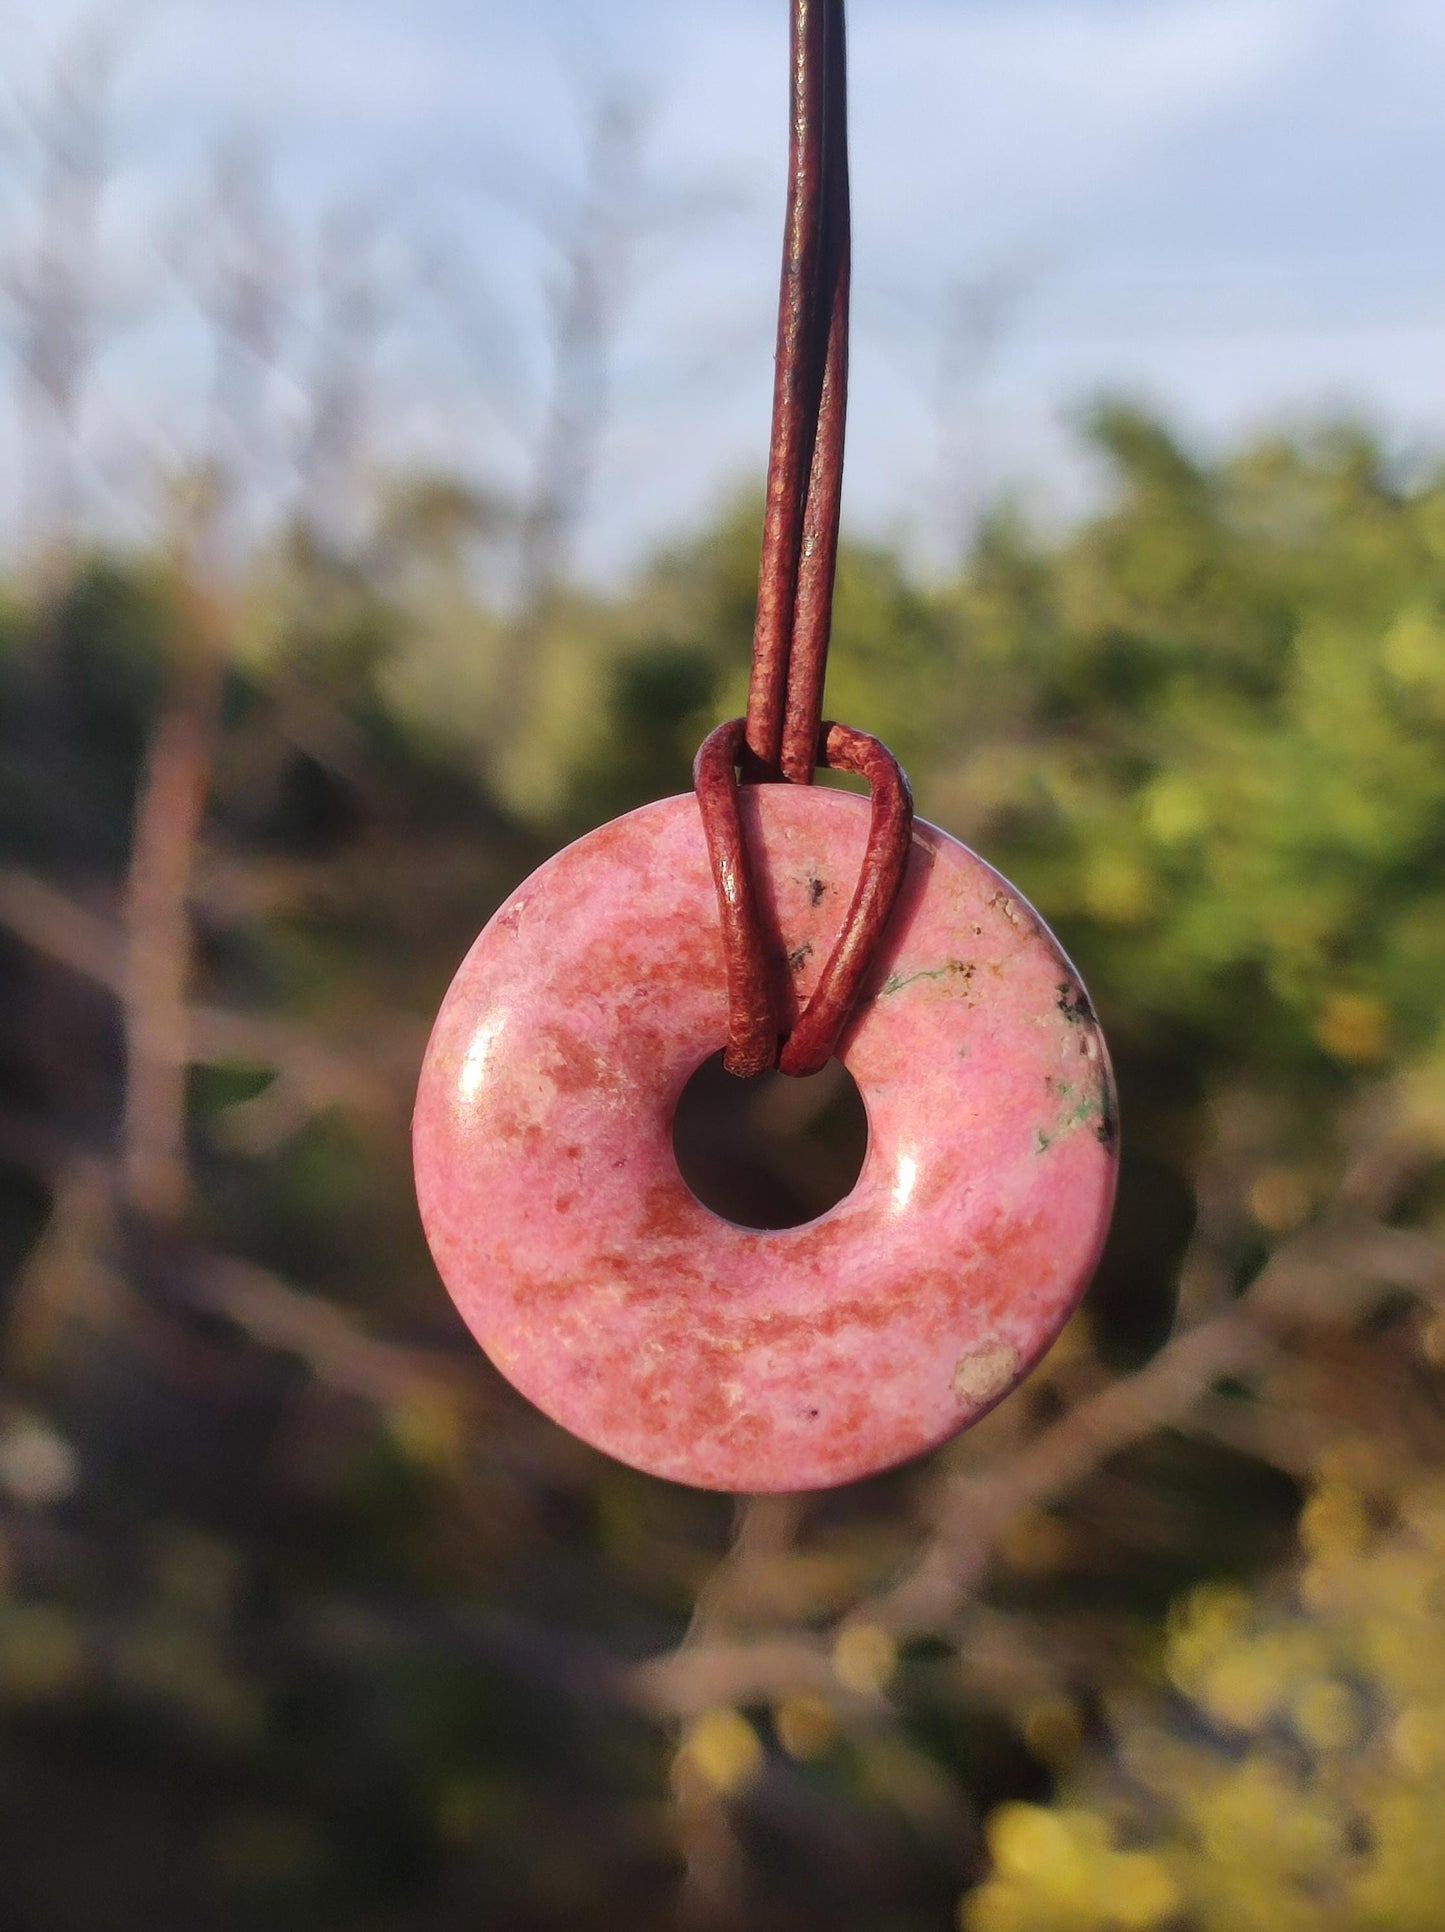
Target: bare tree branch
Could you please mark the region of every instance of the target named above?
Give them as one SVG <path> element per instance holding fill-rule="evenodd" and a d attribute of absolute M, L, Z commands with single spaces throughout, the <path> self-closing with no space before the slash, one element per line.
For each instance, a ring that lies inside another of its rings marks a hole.
<path fill-rule="evenodd" d="M 193 946 L 188 900 L 214 756 L 222 678 L 215 610 L 187 569 L 182 587 L 185 656 L 153 732 L 138 796 L 123 916 L 126 934 L 123 1004 L 126 1040 L 126 1081 L 122 1128 L 122 1176 L 129 1204 L 158 1219 L 178 1220 L 187 1205 L 186 1079 L 192 1053 L 187 1035 Z"/>
<path fill-rule="evenodd" d="M 178 1015 L 178 1036 L 189 1064 L 237 1064 L 279 1068 L 287 1081 L 305 1094 L 311 1113 L 333 1105 L 351 1105 L 365 1111 L 393 1111 L 409 1088 L 411 1071 L 420 1054 L 421 1034 L 398 1025 L 392 1037 L 342 1049 L 302 1023 L 199 1002 Z M 39 953 L 125 1000 L 129 985 L 124 934 L 112 924 L 22 870 L 0 870 L 0 927 Z"/>

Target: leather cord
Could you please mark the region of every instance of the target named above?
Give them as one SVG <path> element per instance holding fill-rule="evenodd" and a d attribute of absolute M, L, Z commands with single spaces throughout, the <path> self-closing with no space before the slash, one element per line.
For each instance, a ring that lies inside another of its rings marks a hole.
<path fill-rule="evenodd" d="M 696 755 L 694 779 L 719 900 L 729 1001 L 726 1067 L 741 1077 L 778 1065 L 791 1075 L 816 1071 L 831 1057 L 896 901 L 906 866 L 914 811 L 908 781 L 892 752 L 876 738 L 821 718 L 836 568 L 846 419 L 851 254 L 844 0 L 792 0 L 790 182 L 780 297 L 773 416 L 748 714 L 715 728 Z M 762 928 L 738 794 L 738 766 L 749 782 L 811 783 L 818 763 L 867 776 L 872 795 L 869 837 L 857 887 L 814 994 L 785 1043 L 778 1022 L 777 969 Z"/>

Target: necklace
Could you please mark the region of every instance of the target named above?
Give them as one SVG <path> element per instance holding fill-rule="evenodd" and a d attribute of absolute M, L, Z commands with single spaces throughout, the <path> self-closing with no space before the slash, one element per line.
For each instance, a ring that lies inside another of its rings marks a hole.
<path fill-rule="evenodd" d="M 1041 919 L 1007 881 L 949 835 L 915 820 L 907 779 L 884 744 L 821 716 L 842 480 L 850 262 L 843 0 L 792 0 L 792 132 L 771 452 L 748 715 L 713 730 L 697 756 L 694 794 L 656 802 L 598 829 L 549 860 L 506 901 L 477 939 L 444 1000 L 423 1064 L 413 1133 L 419 1206 L 436 1263 L 464 1319 L 503 1374 L 559 1423 L 633 1466 L 696 1486 L 754 1492 L 811 1489 L 856 1480 L 937 1446 L 999 1401 L 1051 1344 L 1088 1285 L 1108 1227 L 1116 1176 L 1117 1111 L 1107 1053 L 1083 984 Z M 837 1054 L 857 1082 L 869 1116 L 869 1148 L 855 1189 L 828 1213 L 800 1228 L 745 1230 L 709 1212 L 686 1188 L 672 1146 L 672 1118 L 688 1077 L 724 1043 L 729 1072 L 808 1074 Z M 864 775 L 872 801 L 811 784 L 818 764 Z"/>

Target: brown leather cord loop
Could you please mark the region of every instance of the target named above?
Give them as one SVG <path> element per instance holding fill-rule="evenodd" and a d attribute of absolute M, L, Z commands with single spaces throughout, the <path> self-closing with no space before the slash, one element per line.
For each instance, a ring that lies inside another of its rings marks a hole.
<path fill-rule="evenodd" d="M 694 785 L 700 806 L 719 904 L 729 1015 L 724 1064 L 728 1071 L 743 1078 L 755 1075 L 777 1064 L 780 1031 L 739 809 L 736 767 L 745 750 L 745 720 L 738 718 L 717 726 L 703 742 L 694 761 Z"/>
<path fill-rule="evenodd" d="M 797 1076 L 820 1069 L 833 1053 L 902 886 L 914 808 L 908 782 L 891 750 L 867 734 L 821 720 L 837 554 L 846 413 L 851 252 L 847 138 L 846 56 L 843 0 L 792 0 L 792 99 L 789 200 L 781 288 L 773 419 L 748 716 L 717 727 L 696 755 L 694 780 L 718 896 L 729 1006 L 725 1067 L 743 1077 L 777 1064 Z M 781 1051 L 774 973 L 760 919 L 739 808 L 738 763 L 750 778 L 809 784 L 818 761 L 867 776 L 873 794 L 868 843 L 852 901 L 817 988 Z"/>
<path fill-rule="evenodd" d="M 904 879 L 911 842 L 914 811 L 910 785 L 894 753 L 877 738 L 842 724 L 824 723 L 820 757 L 830 768 L 858 773 L 868 778 L 871 792 L 871 815 L 868 841 L 857 884 L 838 937 L 812 995 L 783 1048 L 779 1063 L 782 1072 L 799 1076 L 819 1071 L 830 1059 L 852 1011 L 879 942 L 891 916 Z"/>
<path fill-rule="evenodd" d="M 845 725 L 825 723 L 815 747 L 823 764 L 865 776 L 871 789 L 870 829 L 859 878 L 838 936 L 813 993 L 779 1055 L 780 1026 L 741 820 L 736 767 L 745 750 L 745 720 L 736 718 L 717 727 L 704 742 L 695 759 L 694 774 L 719 901 L 730 1022 L 723 1062 L 728 1071 L 745 1078 L 778 1064 L 785 1074 L 802 1075 L 818 1071 L 832 1056 L 899 895 L 906 869 L 913 825 L 913 803 L 910 785 L 894 754 L 880 740 Z"/>

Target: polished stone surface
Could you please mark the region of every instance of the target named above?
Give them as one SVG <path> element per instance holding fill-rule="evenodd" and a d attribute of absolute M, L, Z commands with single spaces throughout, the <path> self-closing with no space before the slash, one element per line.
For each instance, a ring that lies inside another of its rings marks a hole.
<path fill-rule="evenodd" d="M 1086 1288 L 1106 1232 L 1115 1187 L 1116 1107 L 1105 1047 L 1078 977 L 1027 901 L 963 845 L 920 821 L 900 904 L 840 1052 L 867 1105 L 870 1145 L 854 1192 L 819 1219 L 795 1229 L 757 1232 L 725 1222 L 695 1200 L 677 1170 L 670 1125 L 682 1087 L 725 1038 L 725 1001 L 715 895 L 695 800 L 687 796 L 664 800 L 602 827 L 551 859 L 506 902 L 476 941 L 443 1003 L 425 1059 L 413 1126 L 418 1198 L 435 1261 L 464 1319 L 503 1374 L 560 1424 L 627 1463 L 682 1483 L 754 1493 L 824 1487 L 869 1475 L 942 1443 L 999 1400 L 1047 1349 Z M 811 991 L 851 894 L 867 834 L 866 801 L 838 790 L 747 786 L 742 801 L 765 906 L 788 956 L 796 1003 Z"/>

